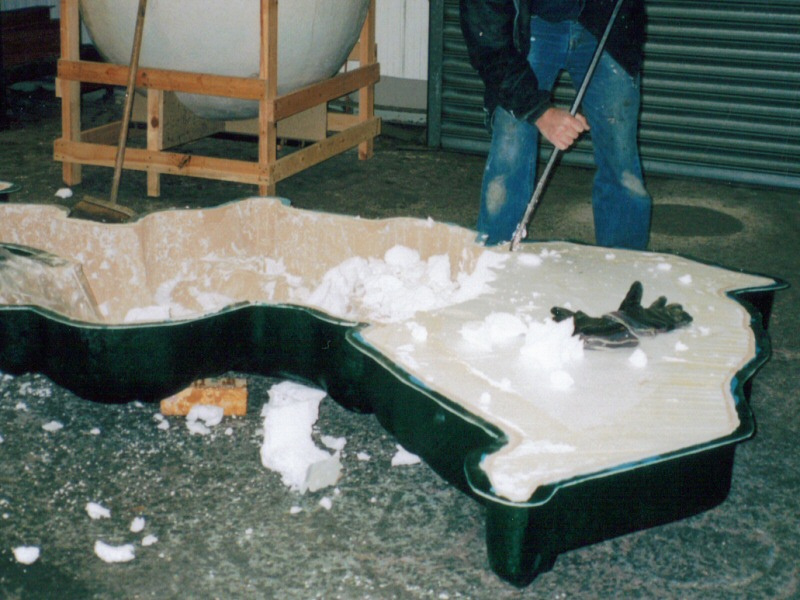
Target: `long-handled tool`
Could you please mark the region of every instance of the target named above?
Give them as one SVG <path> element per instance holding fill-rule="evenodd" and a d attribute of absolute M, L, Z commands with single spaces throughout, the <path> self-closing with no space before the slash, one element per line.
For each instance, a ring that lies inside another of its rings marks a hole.
<path fill-rule="evenodd" d="M 117 148 L 112 188 L 109 201 L 105 201 L 95 197 L 87 197 L 77 203 L 70 212 L 70 216 L 78 214 L 94 217 L 104 221 L 125 221 L 136 215 L 134 211 L 117 203 L 120 182 L 135 91 L 135 83 L 138 70 L 147 0 L 139 0 L 129 71 L 123 115 Z"/>
<path fill-rule="evenodd" d="M 552 171 L 559 155 L 559 149 L 555 147 L 538 182 L 524 214 L 517 227 L 511 241 L 510 250 L 515 252 L 525 234 L 528 224 L 548 182 Z M 622 4 L 625 0 L 617 0 L 602 37 L 599 42 L 582 83 L 570 110 L 570 114 L 574 116 L 577 112 L 593 75 Z"/>

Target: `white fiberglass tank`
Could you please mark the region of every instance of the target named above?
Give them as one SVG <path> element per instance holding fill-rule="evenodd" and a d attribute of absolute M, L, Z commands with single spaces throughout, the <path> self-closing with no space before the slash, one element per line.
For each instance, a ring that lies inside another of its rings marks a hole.
<path fill-rule="evenodd" d="M 255 77 L 259 72 L 260 24 L 260 0 L 150 0 L 147 7 L 140 60 L 140 66 L 228 76 Z M 278 93 L 282 94 L 333 76 L 343 64 L 357 41 L 369 7 L 369 0 L 284 0 L 278 4 Z M 130 61 L 138 0 L 80 0 L 81 14 L 95 44 L 105 59 L 113 63 L 127 65 Z M 227 98 L 181 94 L 179 99 L 199 116 L 216 119 L 250 118 L 257 115 L 257 103 Z"/>

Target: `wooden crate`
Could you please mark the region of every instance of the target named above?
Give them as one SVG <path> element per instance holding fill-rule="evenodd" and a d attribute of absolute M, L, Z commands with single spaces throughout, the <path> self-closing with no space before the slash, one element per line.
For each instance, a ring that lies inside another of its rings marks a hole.
<path fill-rule="evenodd" d="M 370 1 L 369 12 L 356 48 L 351 56 L 359 66 L 318 83 L 278 96 L 277 91 L 277 60 L 278 0 L 261 0 L 261 63 L 258 77 L 249 78 L 193 73 L 162 69 L 138 68 L 136 86 L 147 90 L 146 110 L 147 148 L 126 148 L 123 169 L 147 171 L 149 196 L 160 195 L 160 177 L 164 174 L 198 177 L 258 185 L 260 195 L 274 195 L 277 182 L 342 152 L 358 146 L 359 160 L 373 156 L 373 140 L 380 132 L 380 119 L 374 116 L 374 87 L 380 78 L 375 39 L 375 0 Z M 122 86 L 127 84 L 129 70 L 127 66 L 80 60 L 79 52 L 80 25 L 78 0 L 61 0 L 61 57 L 58 64 L 57 94 L 62 98 L 62 137 L 54 143 L 54 158 L 63 163 L 63 180 L 69 186 L 81 183 L 81 165 L 114 167 L 120 121 L 85 131 L 81 129 L 80 82 Z M 222 131 L 233 131 L 242 126 L 208 121 L 195 116 L 177 102 L 171 92 L 202 94 L 259 101 L 259 117 L 244 126 L 257 137 L 258 162 L 186 154 L 168 149 Z M 298 127 L 305 128 L 299 138 L 315 141 L 288 155 L 277 158 L 279 132 L 291 137 Z M 328 102 L 358 92 L 358 113 L 344 114 L 327 111 Z M 308 135 L 308 126 L 317 133 Z"/>

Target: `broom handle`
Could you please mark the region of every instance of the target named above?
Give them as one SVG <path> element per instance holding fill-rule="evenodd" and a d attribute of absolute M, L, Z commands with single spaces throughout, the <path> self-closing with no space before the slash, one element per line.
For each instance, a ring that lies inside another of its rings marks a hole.
<path fill-rule="evenodd" d="M 520 243 L 530 219 L 549 180 L 550 174 L 555 164 L 559 154 L 559 149 L 555 147 L 539 180 L 532 197 L 521 220 L 518 224 L 510 244 L 510 250 L 515 251 Z M 599 42 L 578 92 L 569 113 L 574 116 L 579 108 L 607 41 L 618 13 L 624 0 L 617 0 L 602 37 Z"/>
<path fill-rule="evenodd" d="M 120 131 L 117 149 L 110 201 L 112 204 L 116 204 L 119 188 L 124 157 L 132 111 L 135 84 L 138 68 L 140 52 L 142 43 L 144 20 L 147 0 L 139 0 L 136 24 L 134 36 L 124 108 L 123 118 Z"/>

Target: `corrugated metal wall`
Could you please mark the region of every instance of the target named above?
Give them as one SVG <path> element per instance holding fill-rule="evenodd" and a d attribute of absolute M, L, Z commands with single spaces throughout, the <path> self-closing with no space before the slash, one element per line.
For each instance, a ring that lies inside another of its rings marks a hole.
<path fill-rule="evenodd" d="M 640 130 L 640 148 L 646 172 L 701 177 L 772 186 L 800 188 L 800 3 L 796 0 L 716 0 L 707 3 L 694 0 L 646 0 L 648 20 Z M 431 0 L 429 142 L 444 148 L 483 153 L 488 150 L 488 137 L 483 126 L 482 84 L 469 64 L 458 20 L 458 0 Z M 592 164 L 590 140 L 585 140 L 563 158 L 567 164 Z M 556 90 L 556 99 L 567 106 L 574 94 L 566 78 Z"/>

